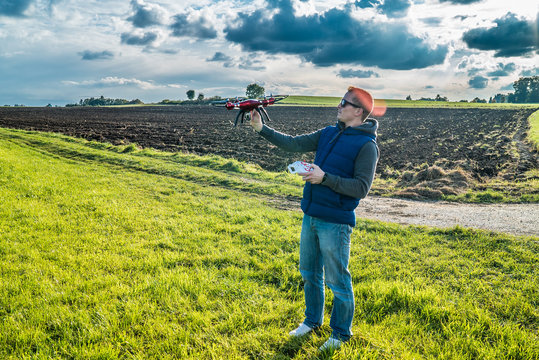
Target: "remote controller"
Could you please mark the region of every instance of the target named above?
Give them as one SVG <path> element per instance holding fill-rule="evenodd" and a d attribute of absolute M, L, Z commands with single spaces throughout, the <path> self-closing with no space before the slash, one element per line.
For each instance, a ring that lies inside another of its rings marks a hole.
<path fill-rule="evenodd" d="M 287 166 L 289 167 L 288 168 L 289 172 L 293 174 L 298 173 L 304 173 L 308 172 L 313 171 L 312 165 L 311 164 L 304 161 L 297 161 Z"/>

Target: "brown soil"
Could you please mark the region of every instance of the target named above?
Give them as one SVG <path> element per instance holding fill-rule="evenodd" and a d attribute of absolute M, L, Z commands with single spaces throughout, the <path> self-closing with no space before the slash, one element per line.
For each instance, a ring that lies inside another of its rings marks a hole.
<path fill-rule="evenodd" d="M 454 194 L 464 191 L 473 182 L 499 177 L 509 180 L 518 180 L 526 170 L 538 167 L 537 155 L 525 141 L 527 118 L 535 109 L 470 109 L 390 108 L 380 122 L 378 142 L 382 155 L 376 172 L 380 178 L 396 178 L 403 197 L 437 199 L 443 194 Z M 140 146 L 169 151 L 185 151 L 201 154 L 211 153 L 258 164 L 266 170 L 283 171 L 289 163 L 298 160 L 312 161 L 314 153 L 300 154 L 282 151 L 261 138 L 247 125 L 232 128 L 231 123 L 236 116 L 235 112 L 212 106 L 161 106 L 149 107 L 97 108 L 93 107 L 58 108 L 28 108 L 0 107 L 0 126 L 32 130 L 59 132 L 72 136 L 118 144 L 135 143 Z M 269 125 L 280 131 L 294 135 L 309 132 L 336 122 L 336 109 L 324 107 L 274 107 L 267 108 L 272 121 Z"/>

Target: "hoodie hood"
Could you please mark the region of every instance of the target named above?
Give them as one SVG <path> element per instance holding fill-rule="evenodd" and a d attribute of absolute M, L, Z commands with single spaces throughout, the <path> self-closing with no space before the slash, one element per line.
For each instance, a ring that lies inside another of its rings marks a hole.
<path fill-rule="evenodd" d="M 348 127 L 349 131 L 353 131 L 356 130 L 367 133 L 372 134 L 377 137 L 378 122 L 376 119 L 372 118 L 367 118 L 362 124 L 356 127 Z M 345 126 L 343 122 L 339 121 L 338 121 L 336 126 L 341 130 L 341 131 L 345 129 Z"/>

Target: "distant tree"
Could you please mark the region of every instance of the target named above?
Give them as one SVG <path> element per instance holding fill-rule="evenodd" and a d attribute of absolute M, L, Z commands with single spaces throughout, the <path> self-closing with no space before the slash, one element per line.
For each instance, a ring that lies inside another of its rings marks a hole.
<path fill-rule="evenodd" d="M 513 83 L 513 88 L 515 89 L 514 98 L 514 102 L 519 103 L 532 103 L 539 102 L 539 76 L 534 76 L 530 77 L 522 77 L 518 80 Z"/>
<path fill-rule="evenodd" d="M 193 100 L 195 97 L 195 90 L 188 90 L 186 93 L 187 96 L 189 100 Z"/>
<path fill-rule="evenodd" d="M 499 93 L 493 97 L 493 101 L 496 103 L 503 103 L 507 102 L 507 95 Z"/>
<path fill-rule="evenodd" d="M 412 100 L 411 94 L 410 96 L 409 94 L 406 98 L 406 100 Z"/>
<path fill-rule="evenodd" d="M 79 104 L 66 104 L 66 106 L 103 106 L 118 105 L 139 104 L 143 104 L 142 100 L 137 99 L 129 101 L 125 99 L 116 99 L 106 98 L 102 96 L 98 98 L 93 97 L 85 99 L 80 99 Z"/>
<path fill-rule="evenodd" d="M 246 89 L 246 96 L 249 98 L 256 98 L 260 97 L 264 95 L 265 91 L 264 87 L 261 86 L 255 83 L 251 83 L 253 84 L 249 84 Z"/>
<path fill-rule="evenodd" d="M 539 76 L 535 76 L 531 78 L 530 83 L 529 93 L 527 98 L 527 102 L 532 103 L 539 103 Z"/>
<path fill-rule="evenodd" d="M 477 97 L 476 97 L 470 102 L 475 103 L 486 103 L 488 102 L 484 99 L 481 99 Z"/>
<path fill-rule="evenodd" d="M 443 101 L 447 102 L 448 100 L 448 98 L 447 97 L 443 97 L 438 94 L 437 94 L 436 98 L 433 100 L 438 101 Z"/>
<path fill-rule="evenodd" d="M 198 98 L 196 98 L 200 101 L 203 101 L 204 99 L 204 95 L 203 93 L 199 93 Z"/>

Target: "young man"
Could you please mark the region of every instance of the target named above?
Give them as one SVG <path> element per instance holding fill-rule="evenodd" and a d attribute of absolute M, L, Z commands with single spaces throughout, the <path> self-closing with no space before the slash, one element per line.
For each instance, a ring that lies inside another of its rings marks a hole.
<path fill-rule="evenodd" d="M 351 275 L 348 269 L 350 249 L 350 238 L 355 222 L 355 210 L 360 200 L 366 196 L 371 186 L 379 156 L 379 150 L 376 144 L 377 120 L 368 117 L 373 110 L 374 104 L 372 96 L 365 90 L 350 86 L 337 108 L 337 124 L 306 135 L 292 136 L 280 133 L 262 124 L 259 113 L 252 111 L 251 126 L 266 139 L 286 151 L 301 152 L 317 151 L 311 171 L 300 174 L 305 182 L 301 207 L 304 213 L 300 243 L 300 271 L 303 279 L 306 308 L 305 319 L 298 328 L 290 332 L 290 336 L 302 336 L 322 325 L 324 313 L 324 273 L 326 283 L 335 296 L 330 322 L 332 333 L 330 337 L 320 349 L 334 349 L 339 347 L 353 335 L 351 329 L 355 305 Z"/>

